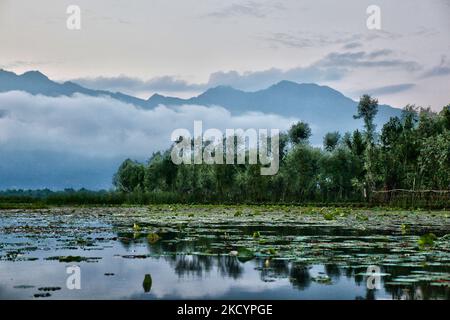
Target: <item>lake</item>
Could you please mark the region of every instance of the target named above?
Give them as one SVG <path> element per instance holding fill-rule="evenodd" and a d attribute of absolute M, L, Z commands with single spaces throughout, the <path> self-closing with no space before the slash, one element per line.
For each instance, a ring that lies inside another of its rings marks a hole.
<path fill-rule="evenodd" d="M 450 299 L 450 213 L 446 211 L 408 211 L 376 209 L 325 208 L 286 206 L 223 206 L 154 205 L 135 207 L 67 207 L 61 208 L 0 210 L 0 299 L 351 299 Z"/>

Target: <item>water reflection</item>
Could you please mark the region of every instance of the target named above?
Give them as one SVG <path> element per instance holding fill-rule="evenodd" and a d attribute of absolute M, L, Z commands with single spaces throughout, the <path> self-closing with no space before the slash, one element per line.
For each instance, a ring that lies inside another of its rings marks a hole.
<path fill-rule="evenodd" d="M 372 300 L 379 298 L 404 299 L 450 299 L 450 292 L 447 286 L 437 287 L 423 281 L 409 283 L 405 282 L 404 285 L 394 284 L 390 280 L 410 274 L 414 268 L 398 266 L 384 267 L 382 272 L 388 274 L 380 280 L 382 288 L 378 290 L 367 288 L 367 275 L 361 274 L 366 271 L 366 266 L 351 266 L 334 263 L 327 263 L 320 265 L 314 265 L 282 259 L 268 257 L 251 259 L 247 262 L 234 256 L 226 254 L 235 247 L 222 237 L 223 232 L 216 232 L 215 236 L 204 237 L 200 236 L 190 241 L 184 240 L 185 234 L 172 232 L 161 233 L 162 242 L 150 243 L 146 240 L 146 234 L 140 233 L 117 233 L 117 240 L 128 250 L 141 245 L 145 247 L 148 253 L 154 256 L 160 255 L 169 265 L 179 278 L 195 278 L 198 282 L 207 277 L 212 273 L 217 273 L 221 278 L 237 280 L 244 278 L 251 272 L 257 273 L 261 282 L 268 283 L 274 283 L 281 280 L 287 280 L 294 289 L 306 292 L 311 285 L 320 286 L 336 286 L 344 282 L 348 291 L 357 288 L 363 293 L 352 298 Z M 427 267 L 426 270 L 430 272 L 449 272 L 449 266 Z M 252 265 L 251 270 L 244 268 L 245 264 Z M 292 232 L 293 228 L 284 228 L 285 231 Z M 363 254 L 367 250 L 359 250 L 358 254 Z M 224 242 L 222 246 L 217 246 L 218 241 Z M 342 298 L 337 295 L 330 298 Z M 350 248 L 351 252 L 356 248 Z M 309 298 L 308 293 L 304 297 Z"/>
<path fill-rule="evenodd" d="M 143 285 L 144 291 L 145 293 L 149 293 L 151 289 L 152 285 L 152 278 L 150 274 L 146 274 L 144 278 Z"/>
<path fill-rule="evenodd" d="M 124 298 L 147 299 L 189 299 L 193 298 L 230 299 L 439 299 L 450 299 L 450 267 L 446 243 L 434 251 L 421 251 L 415 248 L 413 237 L 401 237 L 381 229 L 378 233 L 330 225 L 322 226 L 308 223 L 276 226 L 265 222 L 259 225 L 207 222 L 197 224 L 161 222 L 141 223 L 140 231 L 133 230 L 131 220 L 109 216 L 105 218 L 41 215 L 25 218 L 19 214 L 7 216 L 0 223 L 0 299 L 16 298 L 31 299 L 41 292 L 49 293 L 48 299 L 111 299 Z M 66 276 L 65 267 L 73 262 L 81 267 L 83 278 L 82 290 L 68 290 L 65 286 Z M 381 288 L 368 289 L 366 270 L 373 261 L 379 263 Z M 44 291 L 50 287 L 62 287 L 56 291 Z M 256 231 L 261 237 L 252 237 Z M 240 255 L 245 248 L 245 256 Z"/>

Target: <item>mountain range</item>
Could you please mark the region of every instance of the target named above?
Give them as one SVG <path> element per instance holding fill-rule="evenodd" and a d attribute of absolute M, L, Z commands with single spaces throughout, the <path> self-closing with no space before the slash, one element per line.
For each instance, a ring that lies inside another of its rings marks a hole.
<path fill-rule="evenodd" d="M 320 143 L 321 137 L 328 131 L 349 131 L 361 127 L 361 121 L 354 121 L 353 116 L 356 110 L 357 102 L 330 87 L 309 83 L 298 83 L 290 81 L 281 81 L 265 89 L 252 92 L 248 92 L 236 89 L 230 86 L 219 86 L 209 89 L 197 96 L 186 99 L 155 94 L 146 100 L 118 92 L 90 89 L 69 81 L 61 83 L 53 81 L 39 71 L 29 71 L 20 75 L 0 69 L 0 92 L 17 90 L 27 92 L 34 95 L 57 96 L 70 96 L 76 93 L 92 96 L 107 96 L 123 102 L 132 104 L 139 108 L 150 109 L 162 104 L 167 106 L 190 105 L 220 106 L 226 108 L 233 114 L 242 114 L 248 112 L 256 112 L 271 113 L 300 119 L 311 124 L 316 137 L 312 140 Z M 375 122 L 380 127 L 392 117 L 400 115 L 401 110 L 387 105 L 380 105 Z"/>

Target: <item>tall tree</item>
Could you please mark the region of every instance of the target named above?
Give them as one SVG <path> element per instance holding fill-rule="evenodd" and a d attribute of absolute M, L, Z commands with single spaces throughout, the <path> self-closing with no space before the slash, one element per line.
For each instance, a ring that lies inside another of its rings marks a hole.
<path fill-rule="evenodd" d="M 308 124 L 304 122 L 299 122 L 291 126 L 288 134 L 290 139 L 291 143 L 295 145 L 301 143 L 306 143 L 312 134 L 311 131 L 309 124 Z"/>
<path fill-rule="evenodd" d="M 366 143 L 374 144 L 374 137 L 376 126 L 374 122 L 375 117 L 378 112 L 378 100 L 369 96 L 370 95 L 364 94 L 360 99 L 359 103 L 357 107 L 357 114 L 353 116 L 356 119 L 363 119 L 364 123 L 366 138 Z"/>
<path fill-rule="evenodd" d="M 127 158 L 121 165 L 118 170 L 113 179 L 113 183 L 115 187 L 124 192 L 130 192 L 135 191 L 138 189 L 143 190 L 144 184 L 144 173 L 145 171 L 144 166 L 136 161 L 133 161 Z"/>
<path fill-rule="evenodd" d="M 366 142 L 365 157 L 366 182 L 365 195 L 370 196 L 371 191 L 375 189 L 376 177 L 376 164 L 377 151 L 375 145 L 375 132 L 376 126 L 374 122 L 375 117 L 378 111 L 378 100 L 367 95 L 363 95 L 360 99 L 359 103 L 357 107 L 357 114 L 353 116 L 356 119 L 363 119 L 364 123 L 365 133 L 365 144 Z"/>
<path fill-rule="evenodd" d="M 334 131 L 336 132 L 330 132 L 325 135 L 323 141 L 323 143 L 325 150 L 329 151 L 333 151 L 336 147 L 338 144 L 341 137 L 339 133 L 340 132 Z"/>

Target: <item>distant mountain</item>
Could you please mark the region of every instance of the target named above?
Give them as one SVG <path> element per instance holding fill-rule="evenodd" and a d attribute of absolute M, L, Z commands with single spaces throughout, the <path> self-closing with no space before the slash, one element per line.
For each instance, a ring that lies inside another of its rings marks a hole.
<path fill-rule="evenodd" d="M 38 71 L 30 71 L 20 75 L 0 69 L 0 92 L 15 90 L 25 91 L 34 94 L 40 94 L 48 96 L 72 96 L 75 92 L 91 96 L 106 96 L 147 109 L 151 109 L 161 104 L 171 107 L 181 105 L 204 105 L 209 106 L 214 105 L 221 106 L 227 109 L 233 114 L 241 114 L 247 112 L 258 112 L 269 113 L 298 118 L 311 124 L 314 134 L 312 142 L 319 145 L 325 132 L 337 130 L 342 132 L 354 130 L 361 127 L 362 122 L 352 119 L 356 111 L 357 102 L 345 96 L 341 93 L 327 86 L 322 86 L 315 84 L 301 84 L 289 81 L 282 81 L 265 89 L 253 92 L 247 92 L 235 89 L 229 86 L 220 86 L 209 89 L 198 96 L 186 99 L 155 94 L 147 100 L 137 98 L 123 93 L 89 89 L 72 82 L 57 83 L 53 81 Z M 392 117 L 400 115 L 401 110 L 387 105 L 380 105 L 378 114 L 376 118 L 376 124 L 380 127 Z"/>
<path fill-rule="evenodd" d="M 184 99 L 154 95 L 148 100 L 148 107 L 154 107 L 160 104 L 172 106 L 185 104 L 208 105 L 217 105 L 228 109 L 231 113 L 238 114 L 245 112 L 263 112 L 298 118 L 311 124 L 316 138 L 313 137 L 313 143 L 321 143 L 321 138 L 326 132 L 337 130 L 342 132 L 354 130 L 361 127 L 362 122 L 353 119 L 358 103 L 339 92 L 327 86 L 322 86 L 315 84 L 300 84 L 289 81 L 282 81 L 268 88 L 253 92 L 246 92 L 227 86 L 219 86 L 208 90 L 196 97 Z M 393 116 L 401 115 L 401 110 L 387 105 L 380 105 L 378 114 L 375 121 L 379 128 Z"/>
<path fill-rule="evenodd" d="M 91 96 L 107 96 L 128 103 L 143 107 L 147 107 L 147 103 L 145 100 L 117 92 L 115 93 L 102 90 L 91 90 L 69 81 L 68 82 L 60 83 L 53 81 L 39 71 L 29 71 L 20 75 L 4 70 L 0 70 L 0 92 L 4 92 L 16 90 L 20 91 L 24 91 L 34 95 L 40 94 L 42 95 L 55 97 L 56 96 L 70 96 L 76 93 L 79 93 Z"/>

